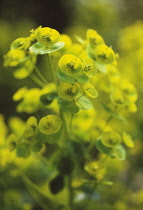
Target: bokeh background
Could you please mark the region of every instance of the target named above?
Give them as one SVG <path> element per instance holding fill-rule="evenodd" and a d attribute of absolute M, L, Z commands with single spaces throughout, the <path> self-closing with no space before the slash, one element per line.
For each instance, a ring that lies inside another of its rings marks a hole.
<path fill-rule="evenodd" d="M 48 26 L 57 30 L 61 33 L 67 33 L 74 41 L 74 35 L 76 34 L 84 38 L 85 38 L 85 32 L 88 28 L 92 28 L 98 31 L 104 38 L 106 43 L 114 49 L 119 55 L 118 65 L 121 73 L 135 85 L 138 91 L 139 98 L 137 102 L 138 112 L 132 115 L 131 116 L 130 129 L 134 139 L 135 139 L 135 148 L 128 153 L 128 157 L 124 164 L 112 165 L 112 172 L 110 171 L 108 175 L 111 179 L 114 179 L 115 185 L 111 188 L 102 188 L 99 190 L 102 196 L 102 207 L 106 210 L 111 210 L 111 206 L 114 206 L 113 210 L 142 210 L 143 202 L 143 148 L 143 113 L 142 106 L 143 102 L 142 98 L 143 90 L 143 0 L 137 0 L 71 0 L 31 0 L 27 1 L 23 0 L 1 0 L 0 3 L 0 113 L 4 116 L 6 123 L 11 116 L 23 117 L 21 118 L 26 120 L 28 113 L 16 113 L 16 102 L 12 102 L 12 96 L 16 91 L 18 87 L 23 87 L 26 82 L 28 87 L 34 87 L 32 81 L 28 78 L 21 80 L 15 80 L 13 77 L 11 68 L 3 68 L 3 56 L 9 49 L 10 43 L 16 38 L 29 35 L 30 30 L 39 26 L 42 25 L 43 27 Z M 12 183 L 8 183 L 8 177 L 5 177 L 9 187 Z M 3 186 L 2 181 L 4 180 L 0 179 L 0 185 Z M 14 196 L 18 199 L 18 194 Z M 34 171 L 32 176 L 34 177 Z M 19 181 L 18 179 L 15 183 Z"/>

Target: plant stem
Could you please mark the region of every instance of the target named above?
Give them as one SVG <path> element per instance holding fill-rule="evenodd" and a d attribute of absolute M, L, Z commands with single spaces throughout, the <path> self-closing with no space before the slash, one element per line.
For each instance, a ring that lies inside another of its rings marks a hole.
<path fill-rule="evenodd" d="M 72 113 L 70 116 L 69 129 L 70 135 L 72 138 L 72 120 L 74 115 Z"/>
<path fill-rule="evenodd" d="M 39 70 L 36 65 L 34 67 L 36 72 L 41 79 L 46 85 L 48 82 L 44 77 Z"/>
<path fill-rule="evenodd" d="M 69 193 L 69 202 L 68 200 L 70 210 L 73 210 L 73 192 L 71 184 L 72 178 L 71 174 L 69 174 L 67 178 L 67 185 Z"/>
<path fill-rule="evenodd" d="M 56 76 L 51 64 L 51 59 L 50 54 L 47 54 L 48 62 L 49 70 L 51 73 L 52 79 L 55 84 L 57 84 L 57 81 Z"/>
<path fill-rule="evenodd" d="M 65 142 L 64 146 L 66 151 L 66 146 L 67 146 L 70 140 L 71 136 L 71 125 L 72 115 L 68 116 L 70 115 L 65 115 L 63 111 L 61 109 L 60 114 L 60 115 L 63 121 L 63 141 Z M 71 173 L 67 175 L 67 181 L 68 197 L 68 202 L 70 210 L 73 210 L 73 197 L 72 182 L 72 173 Z"/>
<path fill-rule="evenodd" d="M 72 134 L 72 121 L 73 115 L 68 115 L 68 114 L 64 112 L 60 109 L 60 116 L 63 122 L 63 142 L 65 142 L 64 146 L 65 148 L 65 145 L 68 145 Z M 73 210 L 73 197 L 72 180 L 72 172 L 67 175 L 67 181 L 68 197 L 68 203 L 70 210 Z M 51 64 L 51 59 L 49 53 L 48 55 L 48 61 L 49 69 L 51 73 L 52 78 L 55 84 L 58 85 L 57 83 L 58 81 L 57 79 L 54 71 Z"/>
<path fill-rule="evenodd" d="M 25 185 L 30 193 L 38 204 L 44 209 L 42 210 L 49 210 L 49 209 L 45 203 L 38 195 L 36 192 L 37 191 L 39 191 L 38 185 L 37 187 L 24 173 L 23 173 L 22 177 L 25 184 Z M 35 190 L 32 190 L 33 189 Z"/>
<path fill-rule="evenodd" d="M 45 85 L 40 79 L 39 81 L 39 77 L 38 79 L 34 74 L 30 74 L 31 79 L 36 83 L 42 87 Z"/>

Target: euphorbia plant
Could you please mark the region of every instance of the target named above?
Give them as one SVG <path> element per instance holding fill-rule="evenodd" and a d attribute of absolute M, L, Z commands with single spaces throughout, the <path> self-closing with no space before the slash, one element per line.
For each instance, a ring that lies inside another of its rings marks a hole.
<path fill-rule="evenodd" d="M 77 43 L 72 43 L 71 38 L 68 36 L 48 27 L 40 27 L 35 30 L 31 30 L 30 36 L 19 38 L 13 41 L 10 47 L 10 51 L 4 56 L 4 65 L 14 67 L 14 77 L 17 79 L 24 79 L 29 77 L 36 82 L 39 87 L 27 88 L 29 87 L 21 87 L 13 96 L 13 101 L 19 101 L 17 108 L 17 112 L 25 112 L 32 115 L 28 119 L 19 126 L 16 119 L 11 120 L 10 127 L 10 131 L 6 141 L 10 151 L 18 158 L 25 158 L 25 161 L 35 156 L 35 154 L 44 161 L 51 165 L 51 176 L 47 177 L 49 191 L 53 194 L 57 194 L 65 190 L 69 193 L 64 204 L 67 208 L 74 209 L 88 209 L 88 205 L 97 185 L 110 185 L 112 180 L 106 180 L 106 160 L 109 158 L 123 160 L 126 158 L 126 147 L 133 147 L 133 141 L 128 132 L 127 126 L 129 112 L 136 112 L 136 107 L 137 93 L 135 87 L 127 80 L 122 77 L 117 67 L 117 57 L 112 48 L 107 46 L 100 34 L 96 31 L 92 29 L 88 29 L 86 33 L 86 39 L 76 36 Z M 36 190 L 35 185 L 26 175 L 22 167 L 20 166 L 21 175 L 27 184 L 28 184 Z M 43 69 L 37 67 L 39 54 L 48 60 Z M 87 196 L 81 201 L 77 199 L 78 195 L 82 191 Z M 51 208 L 60 208 L 59 204 L 64 203 L 55 200 L 58 205 Z M 46 208 L 50 208 L 53 204 L 50 202 Z M 41 201 L 37 200 L 41 206 Z M 17 122 L 17 126 L 13 125 Z M 86 190 L 88 185 L 88 191 Z"/>

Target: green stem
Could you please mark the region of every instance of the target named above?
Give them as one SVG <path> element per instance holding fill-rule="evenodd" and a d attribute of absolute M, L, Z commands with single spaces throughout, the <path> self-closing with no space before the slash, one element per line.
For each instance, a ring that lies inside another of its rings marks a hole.
<path fill-rule="evenodd" d="M 70 116 L 65 113 L 61 110 L 60 111 L 60 116 L 63 122 L 63 132 L 62 136 L 63 138 L 63 142 L 65 142 L 64 146 L 64 148 L 66 144 L 67 145 L 70 140 L 71 130 L 72 117 L 70 114 Z M 69 206 L 70 210 L 74 209 L 73 208 L 73 192 L 71 182 L 72 184 L 72 176 L 70 173 L 67 177 L 67 186 L 69 194 L 68 199 Z M 50 55 L 48 54 L 47 56 L 48 60 L 49 70 L 51 73 L 52 80 L 57 86 L 57 79 L 54 69 L 52 68 L 51 59 Z"/>
<path fill-rule="evenodd" d="M 68 140 L 69 136 L 68 131 L 67 121 L 65 117 L 64 113 L 60 108 L 60 118 L 62 119 L 63 123 L 63 134 L 62 132 L 63 136 L 62 134 L 63 141 L 65 144 L 64 143 L 65 147 L 68 143 L 69 139 Z"/>
<path fill-rule="evenodd" d="M 70 135 L 72 138 L 72 123 L 73 115 L 72 113 L 70 117 L 69 128 Z"/>
<path fill-rule="evenodd" d="M 37 202 L 43 209 L 44 210 L 48 210 L 49 209 L 45 203 L 38 195 L 36 192 L 37 191 L 38 191 L 40 190 L 36 188 L 38 188 L 27 176 L 23 173 L 22 177 L 25 184 L 25 185 L 30 193 Z M 31 190 L 34 189 L 36 190 Z"/>
<path fill-rule="evenodd" d="M 48 82 L 44 77 L 39 70 L 36 65 L 34 67 L 36 72 L 43 82 L 43 83 L 47 84 Z"/>
<path fill-rule="evenodd" d="M 63 141 L 65 142 L 64 146 L 64 148 L 66 144 L 67 146 L 70 140 L 71 134 L 71 127 L 72 115 L 70 115 L 70 116 L 65 113 L 61 110 L 60 113 L 60 115 L 63 121 Z M 72 182 L 72 174 L 70 174 L 72 173 L 68 174 L 67 179 L 68 197 L 68 202 L 70 210 L 73 210 L 73 197 Z"/>
<path fill-rule="evenodd" d="M 69 193 L 69 202 L 68 200 L 70 210 L 73 210 L 73 192 L 71 184 L 72 180 L 71 174 L 69 174 L 67 178 L 67 185 Z"/>
<path fill-rule="evenodd" d="M 57 84 L 57 81 L 56 76 L 51 64 L 51 59 L 50 54 L 47 54 L 48 62 L 49 70 L 51 73 L 52 79 L 55 84 Z"/>
<path fill-rule="evenodd" d="M 30 76 L 33 81 L 39 85 L 39 86 L 44 87 L 45 84 L 40 80 L 39 81 L 39 77 L 38 79 L 34 74 L 31 74 Z"/>

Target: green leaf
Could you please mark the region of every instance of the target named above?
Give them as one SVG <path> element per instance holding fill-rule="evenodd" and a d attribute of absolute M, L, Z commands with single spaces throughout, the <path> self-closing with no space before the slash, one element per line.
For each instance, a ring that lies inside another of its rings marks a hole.
<path fill-rule="evenodd" d="M 107 112 L 112 116 L 117 119 L 123 121 L 123 123 L 127 125 L 127 121 L 124 117 L 120 115 L 116 112 L 111 110 L 107 105 L 103 104 L 102 105 L 103 109 Z"/>
<path fill-rule="evenodd" d="M 95 62 L 96 64 L 97 70 L 105 74 L 106 72 L 106 65 L 101 64 L 97 62 Z"/>
<path fill-rule="evenodd" d="M 48 136 L 46 142 L 48 142 L 50 144 L 56 143 L 60 138 L 62 133 L 62 128 L 56 133 Z"/>
<path fill-rule="evenodd" d="M 113 154 L 117 159 L 121 160 L 125 160 L 126 158 L 126 152 L 125 148 L 121 145 L 118 145 L 113 148 L 114 150 L 113 149 Z"/>
<path fill-rule="evenodd" d="M 83 96 L 81 97 L 78 99 L 77 99 L 76 103 L 79 108 L 83 110 L 87 110 L 92 109 L 92 104 L 90 100 Z"/>
<path fill-rule="evenodd" d="M 70 84 L 72 84 L 78 81 L 75 79 L 75 77 L 64 74 L 58 67 L 57 71 L 57 75 L 59 78 L 61 80 Z"/>
<path fill-rule="evenodd" d="M 74 35 L 76 40 L 81 44 L 85 44 L 85 42 L 80 36 Z"/>
<path fill-rule="evenodd" d="M 75 102 L 71 101 L 67 101 L 61 98 L 59 98 L 58 101 L 58 103 L 60 107 L 62 110 L 62 111 L 67 112 L 73 114 L 77 113 L 79 111 L 79 107 L 77 106 Z"/>
<path fill-rule="evenodd" d="M 44 134 L 40 132 L 39 131 L 35 137 L 40 143 L 41 144 L 47 143 L 52 144 L 56 143 L 60 138 L 62 133 L 62 126 L 61 128 L 57 133 L 49 135 Z"/>
<path fill-rule="evenodd" d="M 26 158 L 30 156 L 30 151 L 31 153 L 29 145 L 24 143 L 19 143 L 18 145 L 17 143 L 16 150 L 16 154 L 19 158 L 20 157 Z"/>
<path fill-rule="evenodd" d="M 38 142 L 36 143 L 32 145 L 31 144 L 31 148 L 33 152 L 38 152 L 42 149 L 43 145 L 42 146 L 41 142 Z"/>
<path fill-rule="evenodd" d="M 98 150 L 102 153 L 107 154 L 105 155 L 111 156 L 112 150 L 112 149 L 113 148 L 107 147 L 104 145 L 103 144 L 101 140 L 100 139 L 96 141 L 96 146 Z"/>
<path fill-rule="evenodd" d="M 56 92 L 52 92 L 52 93 L 45 94 L 40 97 L 40 101 L 45 105 L 49 105 L 54 99 L 58 97 L 58 94 Z"/>
<path fill-rule="evenodd" d="M 36 42 L 36 43 L 32 45 L 29 49 L 30 51 L 36 54 L 45 54 L 54 52 L 60 49 L 64 46 L 64 42 L 58 42 L 54 44 L 46 46 L 41 44 L 38 42 Z"/>
<path fill-rule="evenodd" d="M 77 81 L 85 84 L 85 83 L 89 82 L 89 78 L 82 70 L 79 74 L 75 75 L 75 78 Z"/>

